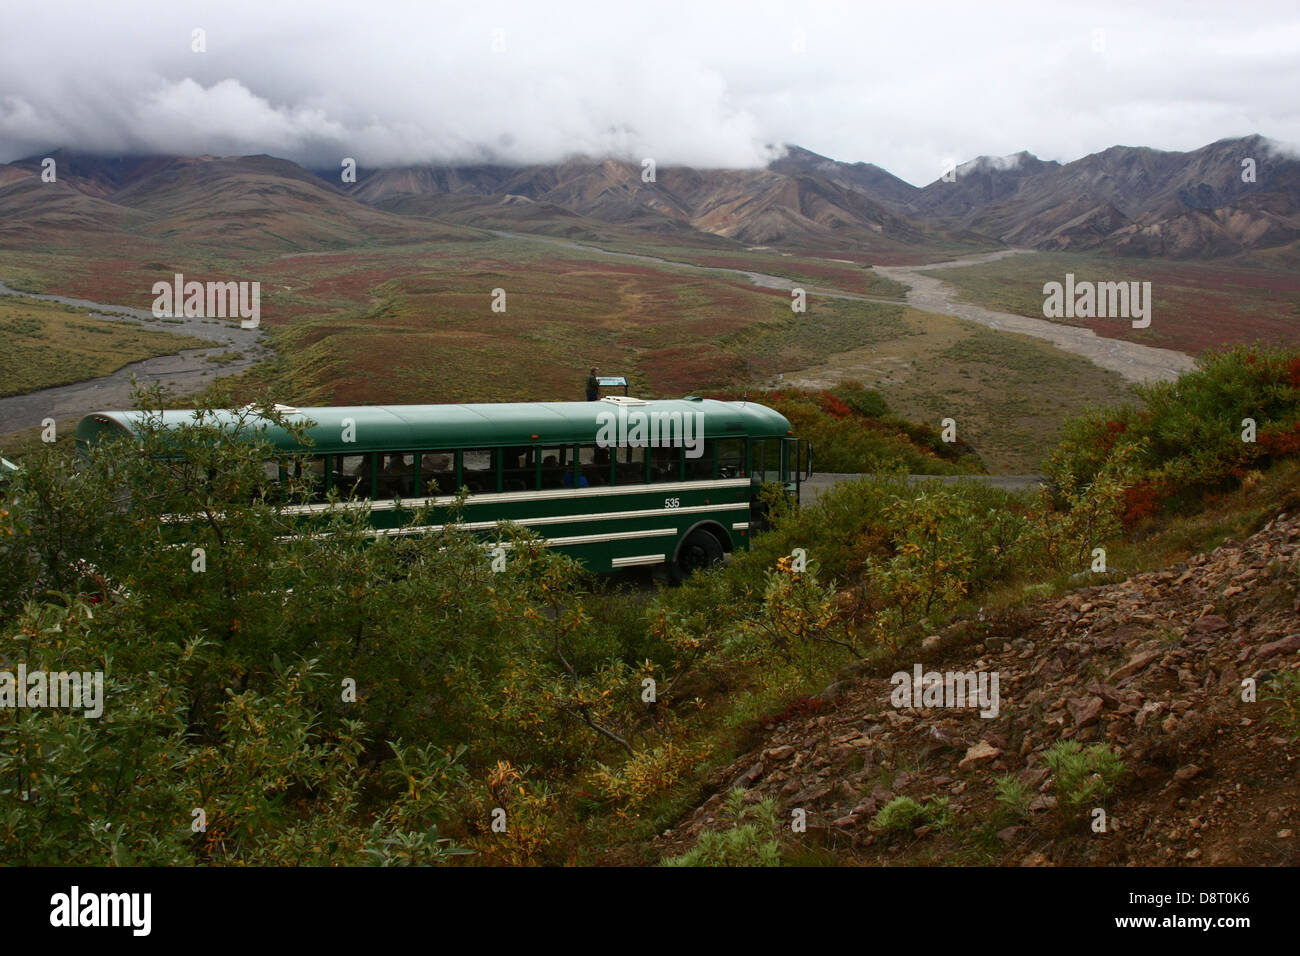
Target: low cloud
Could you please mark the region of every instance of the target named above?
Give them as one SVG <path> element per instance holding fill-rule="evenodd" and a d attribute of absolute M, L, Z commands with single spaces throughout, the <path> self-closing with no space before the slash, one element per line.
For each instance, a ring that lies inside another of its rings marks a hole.
<path fill-rule="evenodd" d="M 945 160 L 1028 151 L 1063 162 L 1116 143 L 1181 150 L 1257 131 L 1286 142 L 1300 141 L 1300 111 L 1291 92 L 1300 87 L 1300 18 L 1293 3 L 1263 2 L 1247 16 L 1210 4 L 1188 19 L 1183 1 L 1133 7 L 1117 0 L 1056 9 L 1022 1 L 991 9 L 966 3 L 924 9 L 764 0 L 756 4 L 674 0 L 632 6 L 557 0 L 466 5 L 318 0 L 310 6 L 233 1 L 188 4 L 143 0 L 124 8 L 48 0 L 8 19 L 0 39 L 0 162 L 62 147 L 108 153 L 271 153 L 312 165 L 334 166 L 346 155 L 367 166 L 456 161 L 551 162 L 577 154 L 654 159 L 661 165 L 754 167 L 769 160 L 768 144 L 792 142 L 839 159 L 872 161 L 918 184 L 937 178 Z M 193 52 L 195 29 L 203 29 L 206 52 Z"/>

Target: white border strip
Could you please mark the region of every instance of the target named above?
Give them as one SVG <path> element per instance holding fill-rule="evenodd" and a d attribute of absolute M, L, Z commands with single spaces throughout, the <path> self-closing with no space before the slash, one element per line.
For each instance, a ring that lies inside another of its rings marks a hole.
<path fill-rule="evenodd" d="M 672 509 L 647 509 L 635 511 L 566 515 L 516 519 L 498 519 L 490 521 L 464 522 L 459 526 L 469 531 L 479 531 L 492 530 L 502 523 L 512 523 L 527 527 L 535 527 L 627 519 L 638 519 L 683 514 L 698 514 L 732 510 L 748 510 L 748 503 L 742 502 L 716 506 L 706 505 Z M 442 531 L 446 525 L 419 525 L 423 531 Z M 733 529 L 748 528 L 748 523 L 733 525 Z M 385 533 L 391 533 L 400 529 L 375 529 Z"/>
<path fill-rule="evenodd" d="M 548 546 L 572 546 L 678 535 L 678 528 L 667 528 L 577 536 L 546 538 L 543 542 Z M 375 529 L 367 533 L 374 537 L 392 537 L 435 532 L 443 529 L 442 524 L 385 529 Z"/>
<path fill-rule="evenodd" d="M 752 483 L 749 478 L 593 487 L 573 489 L 555 489 L 470 495 L 466 500 L 466 506 L 500 504 L 649 493 L 676 492 L 745 487 Z M 341 502 L 345 507 L 370 506 L 373 511 L 393 510 L 397 508 L 412 509 L 429 506 L 448 506 L 455 502 L 455 496 L 439 496 L 400 500 L 400 505 L 393 500 L 361 499 L 355 502 Z M 329 510 L 331 504 L 326 502 L 306 505 L 284 506 L 279 511 L 284 514 L 306 514 Z"/>
<path fill-rule="evenodd" d="M 663 555 L 644 555 L 642 556 L 637 556 L 614 558 L 611 561 L 611 567 L 618 568 L 661 564 L 666 562 L 666 557 Z"/>

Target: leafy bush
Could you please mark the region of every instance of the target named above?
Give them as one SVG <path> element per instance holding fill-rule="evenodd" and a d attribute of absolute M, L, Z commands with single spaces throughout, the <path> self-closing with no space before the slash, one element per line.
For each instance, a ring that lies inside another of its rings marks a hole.
<path fill-rule="evenodd" d="M 787 417 L 796 435 L 814 444 L 816 468 L 823 473 L 874 474 L 901 470 L 906 473 L 952 475 L 984 472 L 983 464 L 971 448 L 961 442 L 944 442 L 936 429 L 891 415 L 882 395 L 848 380 L 831 390 L 809 391 L 786 389 L 764 392 L 762 401 Z M 711 397 L 732 400 L 742 399 L 742 394 L 725 392 Z"/>
<path fill-rule="evenodd" d="M 890 410 L 887 401 L 879 391 L 869 389 L 856 380 L 844 380 L 830 392 L 858 415 L 868 418 L 881 418 L 889 414 Z"/>
<path fill-rule="evenodd" d="M 29 863 L 377 863 L 389 865 L 446 861 L 475 833 L 477 770 L 523 751 L 542 777 L 643 743 L 648 717 L 636 691 L 647 665 L 668 680 L 689 653 L 634 614 L 616 615 L 608 602 L 584 600 L 593 582 L 576 564 L 517 527 L 500 530 L 513 547 L 506 572 L 495 574 L 477 538 L 452 521 L 441 534 L 371 540 L 365 510 L 329 508 L 308 520 L 282 511 L 261 463 L 276 454 L 256 439 L 256 414 L 287 425 L 272 408 L 245 412 L 241 428 L 223 426 L 203 409 L 192 426 L 167 430 L 152 416 L 133 440 L 100 444 L 77 469 L 56 452 L 28 457 L 9 485 L 0 522 L 0 603 L 8 661 L 34 669 L 104 672 L 103 720 L 53 708 L 0 710 L 0 836 Z M 534 860 L 561 820 L 543 780 L 514 801 L 513 859 Z M 546 835 L 525 840 L 529 819 Z"/>
<path fill-rule="evenodd" d="M 1170 382 L 1151 383 L 1136 388 L 1139 403 L 1093 410 L 1067 423 L 1061 443 L 1045 465 L 1045 473 L 1059 485 L 1086 487 L 1109 468 L 1113 472 L 1117 455 L 1129 455 L 1125 519 L 1127 526 L 1159 511 L 1177 511 L 1197 503 L 1208 493 L 1234 488 L 1251 470 L 1267 466 L 1272 461 L 1300 454 L 1300 348 L 1239 345 L 1227 350 L 1207 352 L 1198 359 L 1198 369 Z M 1254 420 L 1257 430 L 1256 441 L 1243 440 L 1246 419 Z"/>

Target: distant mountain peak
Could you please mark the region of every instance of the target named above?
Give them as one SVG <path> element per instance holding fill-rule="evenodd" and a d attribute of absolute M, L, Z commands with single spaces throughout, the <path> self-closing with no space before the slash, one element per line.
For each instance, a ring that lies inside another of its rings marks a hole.
<path fill-rule="evenodd" d="M 985 171 L 1008 171 L 1045 165 L 1036 155 L 1026 150 L 1021 151 L 1003 156 L 995 156 L 981 155 L 974 159 L 958 165 L 957 170 L 958 176 Z"/>

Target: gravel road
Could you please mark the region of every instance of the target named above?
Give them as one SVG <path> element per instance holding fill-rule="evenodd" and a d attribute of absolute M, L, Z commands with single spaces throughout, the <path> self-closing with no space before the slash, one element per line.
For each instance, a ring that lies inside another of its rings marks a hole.
<path fill-rule="evenodd" d="M 1060 324 L 1043 319 L 990 310 L 958 299 L 958 290 L 950 284 L 920 272 L 970 266 L 1020 254 L 1033 254 L 1033 250 L 1011 249 L 929 265 L 874 267 L 879 274 L 911 286 L 906 298 L 909 306 L 932 313 L 955 315 L 1002 331 L 1025 334 L 1048 340 L 1061 350 L 1082 356 L 1100 367 L 1117 373 L 1130 382 L 1168 381 L 1195 367 L 1193 359 L 1184 353 L 1096 335 L 1092 330 Z"/>

